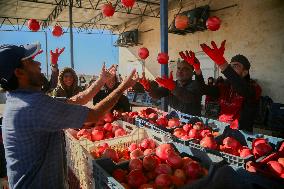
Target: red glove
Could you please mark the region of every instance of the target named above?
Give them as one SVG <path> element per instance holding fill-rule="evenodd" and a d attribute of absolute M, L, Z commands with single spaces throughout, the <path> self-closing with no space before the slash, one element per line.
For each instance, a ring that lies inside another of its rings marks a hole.
<path fill-rule="evenodd" d="M 146 79 L 144 71 L 142 74 L 142 78 L 139 79 L 139 83 L 144 87 L 145 91 L 149 91 L 150 89 L 150 83 L 148 79 Z"/>
<path fill-rule="evenodd" d="M 52 52 L 52 50 L 50 50 L 51 59 L 51 63 L 54 65 L 57 64 L 58 58 L 60 55 L 65 49 L 65 47 L 61 49 L 60 48 L 60 52 L 58 48 L 56 48 L 55 52 Z"/>
<path fill-rule="evenodd" d="M 40 50 L 33 56 L 32 57 L 33 60 L 35 57 L 43 52 L 42 48 L 41 50 Z"/>
<path fill-rule="evenodd" d="M 165 76 L 163 76 L 163 78 L 158 77 L 157 76 L 156 81 L 159 85 L 160 86 L 166 88 L 171 91 L 175 89 L 176 86 L 174 80 L 173 82 L 173 78 L 172 71 L 170 73 L 170 77 L 168 78 Z"/>
<path fill-rule="evenodd" d="M 225 45 L 226 40 L 225 40 L 221 43 L 221 47 L 219 49 L 217 46 L 215 42 L 213 40 L 211 43 L 213 48 L 212 49 L 208 46 L 206 44 L 202 44 L 200 45 L 202 49 L 218 66 L 220 66 L 227 62 L 226 61 L 224 57 Z"/>
<path fill-rule="evenodd" d="M 185 55 L 183 51 L 179 52 L 180 57 L 185 61 L 194 67 L 195 72 L 196 71 L 200 70 L 200 64 L 199 60 L 195 57 L 195 53 L 191 51 L 188 52 L 187 50 L 185 51 L 186 55 Z"/>

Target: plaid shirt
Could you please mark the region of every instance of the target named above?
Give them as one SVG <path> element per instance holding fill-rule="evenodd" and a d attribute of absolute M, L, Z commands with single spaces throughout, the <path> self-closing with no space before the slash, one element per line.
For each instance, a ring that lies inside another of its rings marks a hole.
<path fill-rule="evenodd" d="M 5 149 L 5 154 L 7 162 L 7 172 L 11 189 L 20 188 L 36 189 L 41 188 L 53 188 L 55 189 L 64 188 L 63 144 L 62 129 L 69 128 L 78 128 L 82 127 L 83 123 L 87 116 L 89 109 L 82 106 L 67 104 L 48 96 L 41 92 L 35 92 L 24 90 L 17 90 L 7 94 L 6 108 L 4 112 L 3 127 L 3 138 Z"/>

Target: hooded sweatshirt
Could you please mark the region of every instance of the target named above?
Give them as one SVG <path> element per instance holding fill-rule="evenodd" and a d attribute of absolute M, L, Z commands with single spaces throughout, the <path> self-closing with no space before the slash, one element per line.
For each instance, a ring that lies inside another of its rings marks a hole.
<path fill-rule="evenodd" d="M 82 88 L 78 86 L 78 77 L 73 69 L 66 67 L 68 68 L 64 68 L 59 74 L 58 79 L 58 85 L 54 90 L 53 92 L 53 96 L 58 97 L 64 97 L 69 98 L 77 94 L 82 91 Z M 63 77 L 65 73 L 71 73 L 73 75 L 74 81 L 71 87 L 67 87 L 64 83 L 63 81 Z"/>

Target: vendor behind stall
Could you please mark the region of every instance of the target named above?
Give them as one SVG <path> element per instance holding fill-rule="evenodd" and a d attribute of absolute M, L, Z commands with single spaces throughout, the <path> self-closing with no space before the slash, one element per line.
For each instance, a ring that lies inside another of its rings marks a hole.
<path fill-rule="evenodd" d="M 177 110 L 183 113 L 201 116 L 201 100 L 202 94 L 198 82 L 192 80 L 193 72 L 193 67 L 185 61 L 182 61 L 177 63 L 176 81 L 173 80 L 172 73 L 171 71 L 170 78 L 164 77 L 155 79 L 160 87 L 157 86 L 155 82 L 151 82 L 145 78 L 144 72 L 141 80 L 140 78 L 140 83 L 143 85 L 145 90 L 148 91 L 150 96 L 155 99 L 159 99 L 163 97 L 167 97 L 169 101 L 169 106 L 171 110 Z"/>
<path fill-rule="evenodd" d="M 41 72 L 40 63 L 32 59 L 32 56 L 36 54 L 40 49 L 40 44 L 23 46 L 7 45 L 0 46 L 0 83 L 2 88 L 7 91 L 7 99 L 3 117 L 3 139 L 7 164 L 7 172 L 10 189 L 19 188 L 40 189 L 51 188 L 65 188 L 64 182 L 63 155 L 61 129 L 74 128 L 80 129 L 84 122 L 96 122 L 102 118 L 117 102 L 124 91 L 136 83 L 134 76 L 136 71 L 134 69 L 128 78 L 127 78 L 103 100 L 91 108 L 78 105 L 91 100 L 93 96 L 94 91 L 90 90 L 83 91 L 63 102 L 44 94 L 41 90 L 43 83 L 43 75 Z M 104 85 L 106 81 L 113 77 L 110 71 L 103 66 L 102 70 L 98 79 L 94 84 L 99 89 Z"/>
<path fill-rule="evenodd" d="M 230 64 L 226 61 L 224 57 L 225 45 L 225 41 L 223 41 L 220 48 L 216 46 L 215 42 L 212 42 L 213 49 L 203 43 L 201 46 L 203 50 L 218 66 L 227 79 L 222 85 L 222 87 L 205 85 L 201 70 L 199 61 L 195 58 L 195 54 L 192 52 L 185 54 L 181 52 L 181 57 L 194 67 L 196 73 L 196 77 L 203 89 L 205 94 L 220 98 L 219 99 L 220 107 L 221 109 L 219 117 L 219 121 L 230 123 L 232 128 L 237 128 L 248 131 L 253 132 L 253 124 L 256 114 L 259 101 L 261 94 L 261 87 L 254 81 L 250 79 L 249 71 L 250 67 L 250 63 L 246 57 L 242 55 L 237 55 L 232 58 Z"/>

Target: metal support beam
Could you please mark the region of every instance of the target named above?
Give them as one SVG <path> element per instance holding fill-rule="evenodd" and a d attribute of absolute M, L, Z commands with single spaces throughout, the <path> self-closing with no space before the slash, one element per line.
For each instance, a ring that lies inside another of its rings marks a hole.
<path fill-rule="evenodd" d="M 50 24 L 51 23 L 58 18 L 58 17 L 62 12 L 66 5 L 67 7 L 68 3 L 67 1 L 69 0 L 61 0 L 57 6 L 56 4 L 56 6 L 51 13 L 47 18 L 46 21 L 45 20 L 42 24 L 42 27 L 45 28 L 49 26 Z"/>
<path fill-rule="evenodd" d="M 69 5 L 69 21 L 70 27 L 69 25 L 70 31 L 70 52 L 71 68 L 74 69 L 74 61 L 73 46 L 73 25 L 72 10 L 73 0 L 69 0 L 70 4 Z"/>
<path fill-rule="evenodd" d="M 49 70 L 48 57 L 48 42 L 47 37 L 47 33 L 45 30 L 45 40 L 46 46 L 45 50 L 46 58 L 46 71 L 47 77 L 48 79 L 48 75 L 49 71 L 47 70 Z"/>
<path fill-rule="evenodd" d="M 168 53 L 168 0 L 162 0 L 160 6 L 160 28 L 161 46 L 161 52 Z M 161 107 L 162 110 L 167 112 L 168 110 L 168 100 L 167 98 L 163 98 L 162 100 Z M 168 76 L 168 64 L 164 65 L 161 65 L 161 76 L 165 76 L 164 75 Z"/>

